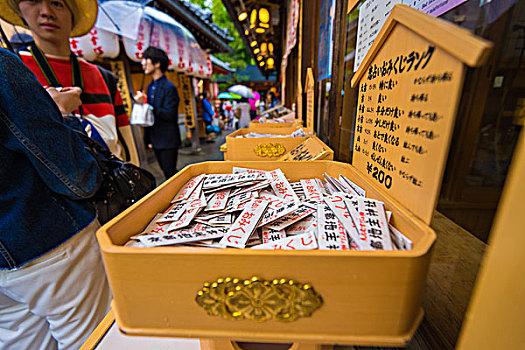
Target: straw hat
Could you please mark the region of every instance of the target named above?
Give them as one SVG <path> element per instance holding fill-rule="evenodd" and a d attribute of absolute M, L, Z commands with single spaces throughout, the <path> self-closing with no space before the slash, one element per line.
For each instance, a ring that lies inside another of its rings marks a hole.
<path fill-rule="evenodd" d="M 65 0 L 66 3 L 73 15 L 73 26 L 70 37 L 76 37 L 81 36 L 89 32 L 95 24 L 98 11 L 98 5 L 97 0 Z M 21 0 L 0 0 L 0 18 L 11 24 L 23 27 L 28 28 L 22 19 L 18 4 Z"/>

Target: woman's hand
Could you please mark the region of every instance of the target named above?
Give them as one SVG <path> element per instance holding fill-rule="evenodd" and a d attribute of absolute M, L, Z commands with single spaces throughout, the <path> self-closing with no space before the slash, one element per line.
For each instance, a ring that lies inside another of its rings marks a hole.
<path fill-rule="evenodd" d="M 78 109 L 82 102 L 80 98 L 82 91 L 79 87 L 66 87 L 61 89 L 60 91 L 53 87 L 46 88 L 46 90 L 50 95 L 59 108 L 62 113 L 69 113 L 73 112 Z"/>

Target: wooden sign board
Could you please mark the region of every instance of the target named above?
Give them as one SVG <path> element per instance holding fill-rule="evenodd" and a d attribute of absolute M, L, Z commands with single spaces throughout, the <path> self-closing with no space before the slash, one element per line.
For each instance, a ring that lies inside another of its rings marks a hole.
<path fill-rule="evenodd" d="M 430 223 L 439 193 L 459 100 L 461 96 L 465 68 L 464 64 L 474 62 L 478 65 L 486 57 L 491 47 L 490 43 L 472 36 L 469 32 L 404 5 L 396 5 L 352 81 L 352 88 L 359 84 L 358 110 L 356 117 L 352 164 L 381 189 L 394 197 L 424 221 Z M 462 43 L 464 52 L 457 54 L 448 45 Z M 467 56 L 477 55 L 477 60 Z"/>
<path fill-rule="evenodd" d="M 196 124 L 195 121 L 195 103 L 193 95 L 193 88 L 191 80 L 189 76 L 182 74 L 178 74 L 179 80 L 179 85 L 181 88 L 181 101 L 183 105 L 185 117 L 185 126 L 189 129 L 194 128 Z"/>
<path fill-rule="evenodd" d="M 117 78 L 117 87 L 121 95 L 126 112 L 128 116 L 132 116 L 131 115 L 132 106 L 131 95 L 129 91 L 128 85 L 124 63 L 121 61 L 111 61 L 111 70 Z"/>
<path fill-rule="evenodd" d="M 280 161 L 303 161 L 321 159 L 326 155 L 329 151 L 324 148 L 322 144 L 317 142 L 314 138 L 310 137 L 286 154 L 277 160 Z"/>
<path fill-rule="evenodd" d="M 307 99 L 306 121 L 306 125 L 308 133 L 313 134 L 314 128 L 314 105 L 315 105 L 314 101 L 315 97 L 314 88 L 315 81 L 313 75 L 312 69 L 309 67 L 307 70 L 306 83 L 305 83 Z"/>

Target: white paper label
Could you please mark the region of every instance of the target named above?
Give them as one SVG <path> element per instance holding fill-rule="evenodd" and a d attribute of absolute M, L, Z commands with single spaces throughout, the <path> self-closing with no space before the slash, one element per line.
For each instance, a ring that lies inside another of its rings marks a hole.
<path fill-rule="evenodd" d="M 317 211 L 307 206 L 302 205 L 295 211 L 279 219 L 274 221 L 267 226 L 274 230 L 282 230 L 291 225 L 295 223 L 316 212 Z"/>
<path fill-rule="evenodd" d="M 330 196 L 326 196 L 324 199 L 328 205 L 331 211 L 332 211 L 343 226 L 347 233 L 355 244 L 358 250 L 365 249 L 366 245 L 361 243 L 357 229 L 353 221 L 349 211 L 344 201 L 345 196 L 340 194 Z"/>
<path fill-rule="evenodd" d="M 206 176 L 206 174 L 202 174 L 198 176 L 193 178 L 188 181 L 174 198 L 172 201 L 173 202 L 184 200 L 188 199 L 189 197 L 195 189 L 201 182 Z"/>
<path fill-rule="evenodd" d="M 346 185 L 345 187 L 349 188 L 354 192 L 351 194 L 355 194 L 361 197 L 366 197 L 366 191 L 362 188 L 347 178 L 342 175 L 340 175 L 340 179 L 343 184 L 347 184 Z"/>
<path fill-rule="evenodd" d="M 226 215 L 221 215 L 209 220 L 209 223 L 215 225 L 224 225 L 231 224 L 232 222 L 232 215 L 230 214 L 224 214 Z"/>
<path fill-rule="evenodd" d="M 213 194 L 208 202 L 207 206 L 205 210 L 207 211 L 218 210 L 222 210 L 225 208 L 228 201 L 228 197 L 231 191 L 232 190 L 228 189 L 226 190 L 220 191 Z"/>
<path fill-rule="evenodd" d="M 260 199 L 255 199 L 248 203 L 243 211 L 220 242 L 221 246 L 226 246 L 240 248 L 244 248 L 248 239 L 255 229 L 266 209 L 269 203 Z"/>
<path fill-rule="evenodd" d="M 287 203 L 292 202 L 299 204 L 300 202 L 297 196 L 293 190 L 290 184 L 280 169 L 278 169 L 268 173 L 268 178 L 272 181 L 271 185 L 276 195 L 281 198 Z"/>
<path fill-rule="evenodd" d="M 350 244 L 347 235 L 343 226 L 332 211 L 329 206 L 323 203 L 318 206 L 318 241 L 320 250 L 350 250 Z"/>
<path fill-rule="evenodd" d="M 317 232 L 317 215 L 315 212 L 314 214 L 309 216 L 298 222 L 292 225 L 286 229 L 286 234 L 289 235 L 305 234 L 307 231 L 311 231 L 315 233 Z"/>
<path fill-rule="evenodd" d="M 158 222 L 171 222 L 179 220 L 182 214 L 185 212 L 187 203 L 181 202 L 177 202 L 170 207 L 157 221 Z"/>
<path fill-rule="evenodd" d="M 284 203 L 283 206 L 279 207 L 275 209 L 271 208 L 268 208 L 268 209 L 264 215 L 259 226 L 259 227 L 264 226 L 280 218 L 285 216 L 290 213 L 298 209 L 298 205 L 294 202 L 289 202 L 291 203 Z"/>
<path fill-rule="evenodd" d="M 226 228 L 205 228 L 205 226 L 199 223 L 187 230 L 175 231 L 167 234 L 157 235 L 144 235 L 137 237 L 139 241 L 148 246 L 157 246 L 179 244 L 223 237 L 226 233 L 228 229 Z"/>
<path fill-rule="evenodd" d="M 262 243 L 267 243 L 277 241 L 286 237 L 286 233 L 282 230 L 274 230 L 266 226 L 262 227 L 262 233 L 261 235 Z"/>
<path fill-rule="evenodd" d="M 317 240 L 313 232 L 309 232 L 304 234 L 287 237 L 281 240 L 274 242 L 267 243 L 255 246 L 250 249 L 267 250 L 310 250 L 318 248 Z"/>
<path fill-rule="evenodd" d="M 193 219 L 198 213 L 200 210 L 200 208 L 198 208 L 194 209 L 186 210 L 179 220 L 176 221 L 171 223 L 171 224 L 168 228 L 168 232 L 169 232 L 183 228 L 189 225 Z"/>
<path fill-rule="evenodd" d="M 300 181 L 303 188 L 306 198 L 310 199 L 311 200 L 317 201 L 317 203 L 321 203 L 323 200 L 323 195 L 321 189 L 318 185 L 316 180 L 314 179 L 301 179 Z"/>
<path fill-rule="evenodd" d="M 358 230 L 359 238 L 359 243 L 367 243 L 363 245 L 359 244 L 366 250 L 392 250 L 392 244 L 388 226 L 388 222 L 385 213 L 384 207 L 382 202 L 373 199 L 358 197 L 356 199 L 358 203 L 357 210 L 355 207 L 350 200 L 345 199 L 345 201 L 355 224 Z"/>
<path fill-rule="evenodd" d="M 412 241 L 402 233 L 393 226 L 389 224 L 390 233 L 391 231 L 391 236 L 396 247 L 400 250 L 411 250 L 412 248 Z"/>

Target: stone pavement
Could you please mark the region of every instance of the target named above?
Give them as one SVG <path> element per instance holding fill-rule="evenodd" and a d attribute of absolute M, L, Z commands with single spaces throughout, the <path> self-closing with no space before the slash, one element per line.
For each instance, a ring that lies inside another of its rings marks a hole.
<path fill-rule="evenodd" d="M 226 142 L 224 137 L 235 130 L 227 130 L 216 136 L 214 143 L 207 143 L 201 138 L 201 151 L 195 154 L 192 154 L 192 149 L 189 147 L 180 148 L 177 165 L 177 169 L 181 170 L 188 165 L 205 161 L 224 161 L 223 154 L 219 149 L 222 144 Z M 153 150 L 146 150 L 147 158 L 147 164 L 142 164 L 142 167 L 149 171 L 155 176 L 157 185 L 159 185 L 166 180 L 156 160 Z"/>

